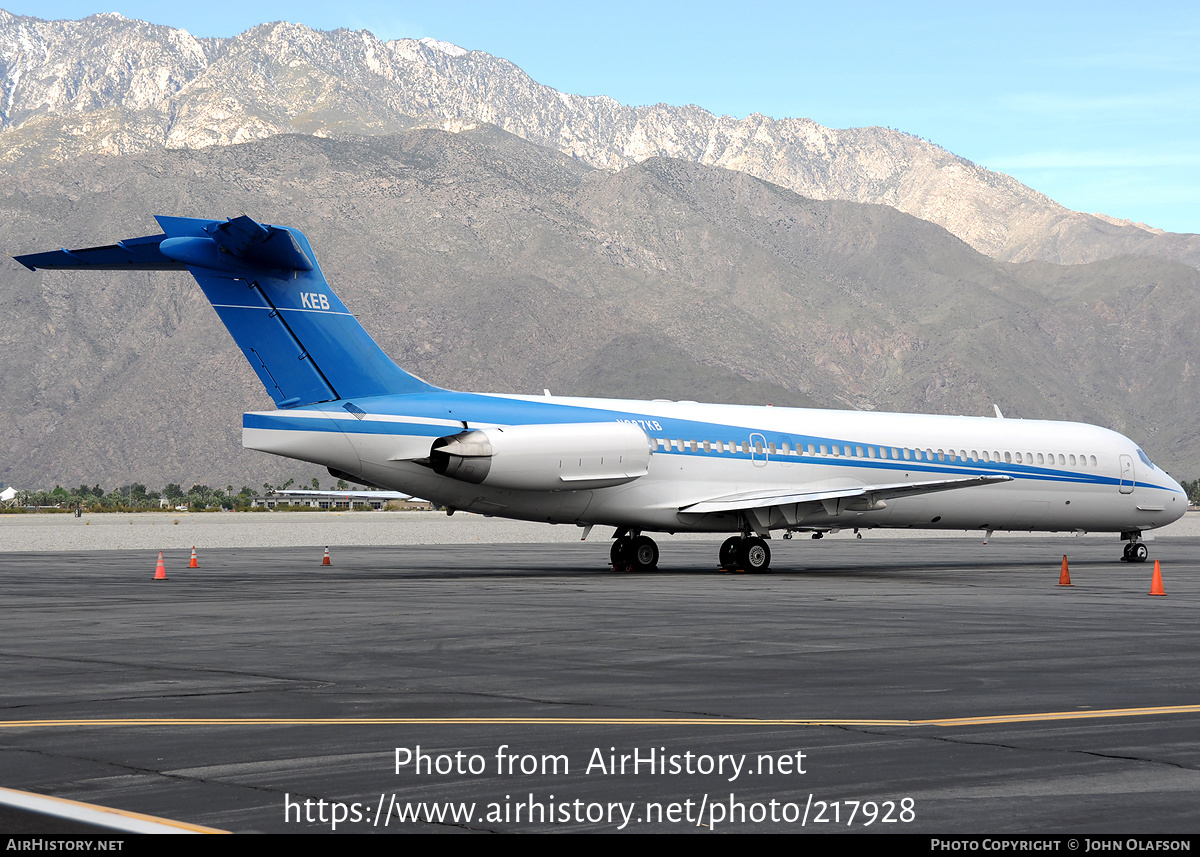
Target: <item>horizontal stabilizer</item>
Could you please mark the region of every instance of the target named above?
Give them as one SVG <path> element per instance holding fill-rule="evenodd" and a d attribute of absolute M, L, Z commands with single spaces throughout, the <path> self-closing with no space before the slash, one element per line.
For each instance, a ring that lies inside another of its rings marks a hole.
<path fill-rule="evenodd" d="M 165 234 L 125 240 L 112 245 L 74 250 L 61 250 L 13 257 L 18 262 L 31 270 L 85 268 L 99 270 L 186 270 L 190 267 L 234 273 L 261 271 L 313 271 L 315 264 L 288 228 L 260 224 L 246 215 L 222 221 L 174 217 L 157 217 Z"/>
<path fill-rule="evenodd" d="M 1011 481 L 1011 477 L 1003 475 L 980 475 L 976 476 L 914 483 L 910 482 L 879 485 L 863 485 L 803 491 L 781 490 L 752 492 L 716 498 L 681 507 L 679 512 L 691 514 L 702 514 L 760 509 L 779 506 L 857 497 L 866 497 L 874 501 Z"/>
<path fill-rule="evenodd" d="M 186 270 L 186 264 L 161 254 L 160 244 L 167 237 L 161 234 L 121 241 L 115 244 L 74 250 L 65 249 L 13 257 L 16 261 L 32 271 L 40 269 L 149 270 Z"/>

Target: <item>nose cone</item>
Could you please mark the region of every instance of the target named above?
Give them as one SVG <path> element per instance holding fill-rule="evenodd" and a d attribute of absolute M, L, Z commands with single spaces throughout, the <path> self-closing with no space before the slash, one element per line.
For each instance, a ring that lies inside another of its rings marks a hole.
<path fill-rule="evenodd" d="M 1181 519 L 1188 509 L 1188 500 L 1186 492 L 1178 482 L 1167 474 L 1164 474 L 1169 485 L 1170 490 L 1173 492 L 1171 500 L 1167 505 L 1167 511 L 1172 514 L 1171 522 Z"/>
<path fill-rule="evenodd" d="M 1188 507 L 1188 492 L 1183 490 L 1183 486 L 1179 484 L 1175 480 L 1168 477 L 1171 481 L 1171 490 L 1178 492 L 1177 499 L 1171 503 L 1172 507 L 1180 507 L 1175 515 L 1175 521 L 1180 520 L 1183 515 L 1187 513 Z"/>

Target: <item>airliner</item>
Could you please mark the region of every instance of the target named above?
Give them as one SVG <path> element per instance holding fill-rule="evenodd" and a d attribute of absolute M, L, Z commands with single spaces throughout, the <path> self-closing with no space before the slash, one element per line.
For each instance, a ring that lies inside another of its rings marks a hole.
<path fill-rule="evenodd" d="M 328 286 L 307 238 L 295 228 L 258 223 L 246 215 L 224 220 L 157 216 L 162 233 L 87 249 L 54 251 L 15 257 L 29 269 L 186 270 L 193 275 L 273 400 L 277 410 L 243 414 L 243 446 L 324 466 L 334 477 L 426 498 L 448 510 L 582 527 L 584 539 L 595 525 L 615 528 L 610 558 L 615 569 L 641 571 L 656 568 L 660 550 L 648 533 L 729 533 L 717 556 L 722 569 L 769 570 L 771 533 L 822 535 L 866 528 L 1119 533 L 1125 545 L 1122 561 L 1145 562 L 1147 533 L 1179 519 L 1188 507 L 1184 490 L 1131 440 L 1109 429 L 1077 423 L 988 417 L 945 416 L 651 401 L 457 392 L 439 388 L 403 370 L 384 353 Z"/>

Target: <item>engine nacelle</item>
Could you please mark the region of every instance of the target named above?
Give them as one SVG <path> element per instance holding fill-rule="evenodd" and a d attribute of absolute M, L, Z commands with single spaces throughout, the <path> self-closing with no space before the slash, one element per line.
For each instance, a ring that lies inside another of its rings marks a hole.
<path fill-rule="evenodd" d="M 634 424 L 611 422 L 497 427 L 467 431 L 435 440 L 431 448 L 428 465 L 439 474 L 462 481 L 507 489 L 550 491 L 596 489 L 627 483 L 647 474 L 652 445 L 644 430 Z"/>

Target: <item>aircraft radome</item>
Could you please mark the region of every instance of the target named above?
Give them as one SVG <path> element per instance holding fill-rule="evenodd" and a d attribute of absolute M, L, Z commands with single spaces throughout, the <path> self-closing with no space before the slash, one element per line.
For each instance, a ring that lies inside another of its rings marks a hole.
<path fill-rule="evenodd" d="M 274 401 L 278 410 L 243 415 L 243 446 L 326 466 L 335 477 L 419 496 L 452 510 L 544 522 L 616 528 L 610 556 L 615 568 L 650 569 L 657 565 L 659 549 L 646 532 L 733 533 L 719 550 L 720 566 L 759 571 L 770 567 L 769 534 L 808 532 L 815 538 L 844 528 L 1113 532 L 1126 541 L 1123 560 L 1142 562 L 1148 554 L 1143 534 L 1179 519 L 1188 507 L 1183 489 L 1126 437 L 1101 427 L 1066 422 L 645 401 L 454 392 L 433 386 L 398 367 L 376 344 L 328 286 L 306 237 L 294 228 L 266 225 L 243 216 L 224 221 L 158 216 L 162 233 L 101 247 L 17 256 L 28 269 L 190 270 Z"/>

